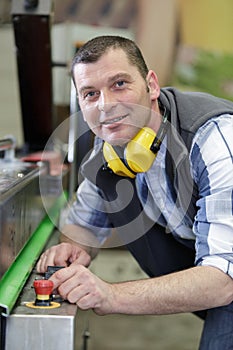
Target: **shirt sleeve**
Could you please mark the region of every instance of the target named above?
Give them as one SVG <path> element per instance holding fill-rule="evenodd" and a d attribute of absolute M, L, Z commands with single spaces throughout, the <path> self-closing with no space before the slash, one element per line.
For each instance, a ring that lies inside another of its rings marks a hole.
<path fill-rule="evenodd" d="M 105 207 L 104 200 L 101 196 L 97 187 L 89 181 L 86 178 L 80 185 L 76 194 L 76 200 L 69 209 L 69 213 L 65 223 L 72 224 L 81 226 L 86 228 L 90 230 L 96 237 L 101 244 L 102 244 L 111 233 L 111 224 L 105 211 Z"/>
<path fill-rule="evenodd" d="M 199 190 L 199 199 L 197 203 L 198 210 L 194 222 L 193 230 L 196 237 L 196 265 L 207 265 L 216 267 L 233 277 L 233 115 L 223 115 L 212 119 L 199 129 L 193 141 L 190 157 L 193 178 L 197 185 Z"/>

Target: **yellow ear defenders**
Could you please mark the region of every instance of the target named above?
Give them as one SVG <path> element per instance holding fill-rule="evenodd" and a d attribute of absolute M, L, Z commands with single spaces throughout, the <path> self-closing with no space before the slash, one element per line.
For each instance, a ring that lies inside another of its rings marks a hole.
<path fill-rule="evenodd" d="M 157 135 L 153 130 L 147 127 L 142 128 L 131 141 L 127 144 L 125 148 L 118 146 L 111 146 L 109 143 L 105 142 L 103 146 L 103 154 L 109 168 L 117 175 L 122 176 L 133 178 L 135 177 L 137 173 L 144 172 L 148 171 L 152 164 L 160 148 L 163 139 L 166 133 L 167 127 L 168 115 L 164 106 L 164 110 L 163 119 Z"/>

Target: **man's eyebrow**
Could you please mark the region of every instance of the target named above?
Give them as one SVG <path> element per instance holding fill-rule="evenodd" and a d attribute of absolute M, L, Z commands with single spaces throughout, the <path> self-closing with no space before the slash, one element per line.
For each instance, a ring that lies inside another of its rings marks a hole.
<path fill-rule="evenodd" d="M 124 72 L 120 72 L 113 76 L 108 78 L 108 83 L 114 82 L 115 81 L 119 79 L 123 79 L 132 80 L 132 78 L 130 74 Z"/>

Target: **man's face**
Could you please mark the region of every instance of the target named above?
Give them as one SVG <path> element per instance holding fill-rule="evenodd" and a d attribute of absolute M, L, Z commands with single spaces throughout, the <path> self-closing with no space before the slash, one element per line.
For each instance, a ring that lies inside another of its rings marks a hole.
<path fill-rule="evenodd" d="M 93 132 L 102 139 L 113 145 L 122 145 L 126 143 L 135 136 L 140 129 L 145 126 L 150 126 L 151 122 L 151 107 L 155 94 L 151 94 L 148 90 L 146 82 L 142 77 L 136 66 L 130 64 L 126 55 L 122 49 L 111 49 L 101 57 L 97 62 L 85 64 L 81 63 L 75 65 L 74 75 L 80 107 L 84 118 Z"/>

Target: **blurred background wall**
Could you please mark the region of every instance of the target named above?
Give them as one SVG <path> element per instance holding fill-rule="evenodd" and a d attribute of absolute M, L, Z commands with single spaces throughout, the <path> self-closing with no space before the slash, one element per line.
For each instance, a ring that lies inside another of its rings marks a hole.
<path fill-rule="evenodd" d="M 178 4 L 180 9 L 180 19 L 181 35 L 183 44 L 199 47 L 206 50 L 221 51 L 233 54 L 233 4 L 232 0 L 221 0 L 223 1 L 215 0 L 178 0 Z"/>
<path fill-rule="evenodd" d="M 187 89 L 202 90 L 227 99 L 233 100 L 233 22 L 232 18 L 233 10 L 233 0 L 227 0 L 220 1 L 216 0 L 177 0 L 177 4 L 179 9 L 179 24 L 180 40 L 179 47 L 174 66 L 172 83 L 182 88 Z"/>

